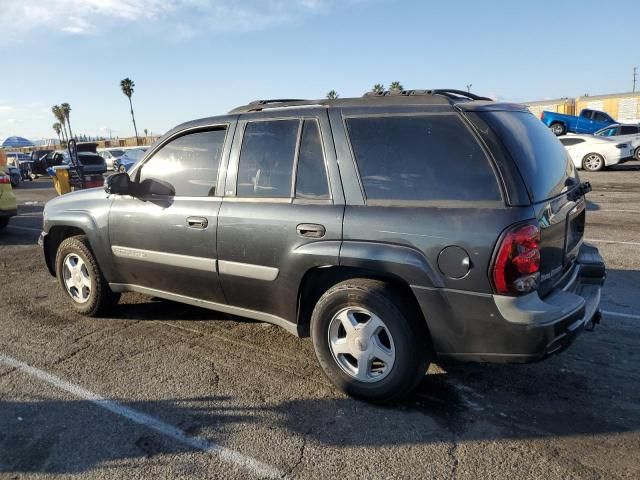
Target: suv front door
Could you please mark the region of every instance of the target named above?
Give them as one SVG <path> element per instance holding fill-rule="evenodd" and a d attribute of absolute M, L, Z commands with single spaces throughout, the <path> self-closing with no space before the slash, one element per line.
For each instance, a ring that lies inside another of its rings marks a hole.
<path fill-rule="evenodd" d="M 218 237 L 218 265 L 222 287 L 230 305 L 264 313 L 266 320 L 295 330 L 296 298 L 303 275 L 312 268 L 338 264 L 344 209 L 344 203 L 326 109 L 296 111 L 276 118 L 269 111 L 252 115 L 251 121 L 239 121 L 229 164 L 226 189 L 219 216 Z"/>
<path fill-rule="evenodd" d="M 219 303 L 225 303 L 221 290 L 216 269 L 217 217 L 220 206 L 223 181 L 219 176 L 220 166 L 227 156 L 235 124 L 228 123 L 178 133 L 168 140 L 131 172 L 134 195 L 116 196 L 111 207 L 109 217 L 109 231 L 110 243 L 120 282 L 136 287 L 140 291 L 152 294 L 158 291 Z"/>

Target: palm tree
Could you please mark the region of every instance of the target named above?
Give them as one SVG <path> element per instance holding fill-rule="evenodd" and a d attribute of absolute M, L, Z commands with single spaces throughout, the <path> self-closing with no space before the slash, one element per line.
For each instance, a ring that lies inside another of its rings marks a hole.
<path fill-rule="evenodd" d="M 136 139 L 136 144 L 139 145 L 139 141 L 132 103 L 131 97 L 134 92 L 135 82 L 127 77 L 120 82 L 121 89 L 123 93 L 129 99 L 132 118 Z"/>
<path fill-rule="evenodd" d="M 69 133 L 71 139 L 73 136 L 70 124 L 70 116 L 71 108 L 69 103 L 62 103 L 60 106 L 61 109 L 69 129 Z"/>
<path fill-rule="evenodd" d="M 60 105 L 54 105 L 52 108 L 52 112 L 54 116 L 62 127 L 62 141 L 64 142 L 69 138 L 66 131 L 65 123 L 66 119 Z"/>
<path fill-rule="evenodd" d="M 336 99 L 340 96 L 339 95 L 335 90 L 332 90 L 327 93 L 326 98 L 331 100 Z"/>
<path fill-rule="evenodd" d="M 149 136 L 148 135 L 148 129 L 145 128 L 144 131 L 145 137 Z"/>
<path fill-rule="evenodd" d="M 384 92 L 385 88 L 383 84 L 380 84 L 378 83 L 373 86 L 372 91 L 377 94 L 380 94 Z"/>
<path fill-rule="evenodd" d="M 53 129 L 56 133 L 58 137 L 60 144 L 62 144 L 61 133 L 61 129 L 62 131 L 61 125 L 59 122 L 55 122 L 52 126 Z"/>
<path fill-rule="evenodd" d="M 396 81 L 395 81 L 390 84 L 390 90 L 395 91 L 400 91 L 404 90 L 404 88 L 400 82 Z"/>

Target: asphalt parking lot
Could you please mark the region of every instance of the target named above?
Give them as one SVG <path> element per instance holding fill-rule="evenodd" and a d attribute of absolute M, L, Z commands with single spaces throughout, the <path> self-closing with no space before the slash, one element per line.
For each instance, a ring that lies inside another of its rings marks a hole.
<path fill-rule="evenodd" d="M 0 235 L 0 478 L 54 477 L 123 478 L 243 478 L 266 477 L 317 478 L 398 478 L 495 479 L 640 478 L 640 162 L 633 162 L 605 172 L 580 175 L 595 187 L 589 197 L 586 238 L 598 246 L 608 265 L 608 277 L 603 296 L 604 321 L 593 333 L 583 333 L 569 350 L 541 363 L 526 365 L 433 365 L 415 395 L 402 403 L 384 407 L 371 406 L 341 395 L 321 374 L 309 339 L 297 339 L 275 326 L 134 294 L 125 294 L 114 318 L 88 319 L 70 312 L 55 279 L 47 273 L 36 244 L 44 202 L 56 195 L 47 179 L 24 183 L 16 190 L 20 213 Z"/>

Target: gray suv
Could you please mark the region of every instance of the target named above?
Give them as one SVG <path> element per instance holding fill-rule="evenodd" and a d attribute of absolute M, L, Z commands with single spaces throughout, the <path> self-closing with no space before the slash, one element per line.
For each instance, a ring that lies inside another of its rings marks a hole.
<path fill-rule="evenodd" d="M 423 377 L 431 361 L 530 362 L 563 350 L 585 326 L 590 329 L 600 320 L 599 301 L 606 270 L 596 248 L 583 243 L 586 183 L 581 183 L 565 150 L 552 133 L 523 106 L 501 103 L 456 90 L 429 90 L 367 95 L 362 98 L 312 101 L 294 100 L 257 101 L 222 116 L 200 119 L 178 126 L 161 138 L 129 172 L 108 176 L 104 188 L 66 194 L 47 203 L 41 240 L 46 264 L 78 312 L 98 316 L 118 302 L 121 292 L 137 292 L 276 324 L 298 336 L 311 336 L 319 363 L 331 381 L 348 394 L 374 402 L 388 402 L 407 394 Z"/>

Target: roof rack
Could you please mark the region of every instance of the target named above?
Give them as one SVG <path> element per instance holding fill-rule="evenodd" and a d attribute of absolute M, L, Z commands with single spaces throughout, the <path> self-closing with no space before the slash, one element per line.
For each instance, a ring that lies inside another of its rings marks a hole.
<path fill-rule="evenodd" d="M 233 114 L 255 112 L 270 109 L 287 108 L 306 107 L 313 106 L 326 107 L 332 105 L 350 105 L 359 104 L 363 101 L 362 98 L 339 98 L 330 100 L 328 99 L 308 100 L 302 99 L 265 99 L 253 101 L 246 105 L 235 108 L 228 113 Z M 489 98 L 476 95 L 465 91 L 453 89 L 434 89 L 432 90 L 395 90 L 379 92 L 368 92 L 363 95 L 363 98 L 372 99 L 382 97 L 432 97 L 432 101 L 437 101 L 444 102 L 454 100 L 480 100 L 493 101 Z"/>
<path fill-rule="evenodd" d="M 461 90 L 453 89 L 433 89 L 429 90 L 390 90 L 379 92 L 368 91 L 362 97 L 373 97 L 396 96 L 416 96 L 437 95 L 441 95 L 454 100 L 465 98 L 472 100 L 479 100 L 492 101 L 493 99 Z"/>
<path fill-rule="evenodd" d="M 277 108 L 297 106 L 324 105 L 326 104 L 321 100 L 290 99 L 265 99 L 261 100 L 255 100 L 246 105 L 235 108 L 229 112 L 230 114 L 237 113 L 244 113 L 258 111 L 269 108 Z"/>

